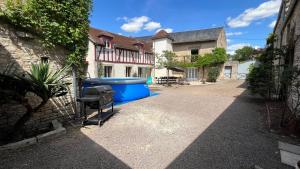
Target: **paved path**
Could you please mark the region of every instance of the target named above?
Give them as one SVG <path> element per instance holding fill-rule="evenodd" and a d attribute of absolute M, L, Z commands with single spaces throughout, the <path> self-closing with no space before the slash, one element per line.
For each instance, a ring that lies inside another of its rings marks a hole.
<path fill-rule="evenodd" d="M 280 158 L 275 137 L 264 130 L 259 110 L 262 105 L 261 100 L 252 97 L 246 93 L 241 81 L 226 81 L 215 85 L 203 86 L 192 86 L 162 89 L 159 95 L 120 106 L 116 109 L 119 113 L 114 116 L 101 127 L 94 126 L 78 129 L 69 129 L 68 134 L 60 138 L 16 151 L 0 153 L 0 168 L 120 168 L 134 168 L 149 169 L 172 168 L 225 169 L 251 169 L 255 164 L 267 169 L 284 169 L 288 167 L 280 163 Z"/>

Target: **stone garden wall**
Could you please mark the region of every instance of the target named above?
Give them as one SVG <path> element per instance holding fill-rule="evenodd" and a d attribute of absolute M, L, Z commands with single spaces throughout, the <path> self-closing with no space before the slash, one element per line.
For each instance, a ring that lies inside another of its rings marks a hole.
<path fill-rule="evenodd" d="M 42 57 L 47 57 L 52 69 L 60 69 L 64 62 L 67 53 L 62 47 L 57 47 L 53 50 L 47 50 L 43 48 L 38 38 L 30 33 L 19 30 L 4 22 L 0 20 L 0 73 L 5 69 L 7 65 L 13 65 L 15 72 L 21 75 L 26 71 L 30 69 L 32 63 L 36 63 L 40 62 Z M 48 102 L 39 112 L 35 113 L 32 119 L 26 123 L 26 127 L 27 131 L 34 131 L 41 130 L 45 129 L 49 127 L 50 123 L 53 119 L 59 119 L 61 122 L 67 119 L 71 119 L 74 113 L 72 104 L 73 106 L 71 95 L 69 95 L 58 98 L 53 99 Z M 8 103 L 0 106 L 0 135 L 12 129 L 12 127 L 18 118 L 23 114 L 25 110 L 22 106 L 15 103 Z M 35 105 L 41 100 L 32 94 L 30 94 L 27 96 L 31 103 Z M 71 78 L 67 78 L 66 80 L 71 82 Z M 0 96 L 1 98 L 6 96 Z"/>

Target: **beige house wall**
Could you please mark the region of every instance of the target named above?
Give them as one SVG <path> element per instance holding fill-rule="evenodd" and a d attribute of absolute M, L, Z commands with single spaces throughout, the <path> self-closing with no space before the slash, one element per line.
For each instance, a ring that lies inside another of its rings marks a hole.
<path fill-rule="evenodd" d="M 173 44 L 173 52 L 178 56 L 178 60 L 181 61 L 187 61 L 189 62 L 191 58 L 189 57 L 191 54 L 191 49 L 198 49 L 199 51 L 199 55 L 203 55 L 207 53 L 212 53 L 212 51 L 216 48 L 227 48 L 227 44 L 226 37 L 224 30 L 222 30 L 219 36 L 217 41 L 198 42 L 193 42 Z"/>
<path fill-rule="evenodd" d="M 217 46 L 218 48 L 222 48 L 227 49 L 227 44 L 226 35 L 224 30 L 222 30 L 217 41 Z"/>
<path fill-rule="evenodd" d="M 213 49 L 217 47 L 217 42 L 215 41 L 211 41 L 213 42 L 195 42 L 187 43 L 173 44 L 173 52 L 178 56 L 178 60 L 181 61 L 183 61 L 188 58 L 185 56 L 190 56 L 191 54 L 191 49 L 199 49 L 199 55 L 203 55 L 207 53 L 211 53 L 213 50 Z M 190 58 L 187 60 L 185 61 L 190 61 Z"/>

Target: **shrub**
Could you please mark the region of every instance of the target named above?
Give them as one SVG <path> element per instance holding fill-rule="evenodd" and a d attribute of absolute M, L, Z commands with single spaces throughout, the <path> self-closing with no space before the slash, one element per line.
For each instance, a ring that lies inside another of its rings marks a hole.
<path fill-rule="evenodd" d="M 211 67 L 210 69 L 209 67 L 208 73 L 208 77 L 207 81 L 210 82 L 216 82 L 217 79 L 220 73 L 219 68 L 217 67 Z"/>

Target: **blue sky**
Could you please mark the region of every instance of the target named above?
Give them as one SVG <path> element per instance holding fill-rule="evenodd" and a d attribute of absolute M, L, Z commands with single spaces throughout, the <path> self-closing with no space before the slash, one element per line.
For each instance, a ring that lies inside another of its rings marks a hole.
<path fill-rule="evenodd" d="M 254 47 L 264 47 L 265 43 L 265 39 L 272 30 L 278 13 L 281 0 L 194 0 L 112 0 L 106 1 L 98 0 L 94 0 L 92 15 L 90 16 L 91 26 L 127 36 L 138 36 L 153 35 L 157 30 L 164 29 L 170 32 L 175 32 L 192 30 L 209 28 L 223 26 L 226 30 L 228 42 L 228 52 L 232 53 L 236 50 L 246 45 L 250 45 Z"/>

